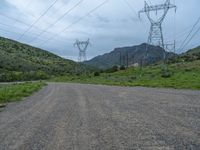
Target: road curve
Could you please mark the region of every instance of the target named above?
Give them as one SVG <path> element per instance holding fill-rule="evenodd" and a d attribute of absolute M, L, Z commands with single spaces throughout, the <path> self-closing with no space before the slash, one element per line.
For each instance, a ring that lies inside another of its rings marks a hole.
<path fill-rule="evenodd" d="M 49 85 L 25 100 L 21 102 L 9 104 L 0 114 L 0 150 L 90 150 L 133 150 L 137 149 L 146 150 L 200 150 L 200 91 L 164 89 L 149 88 L 135 87 L 131 88 L 127 87 L 115 87 L 96 85 L 66 84 L 57 83 L 50 83 Z"/>

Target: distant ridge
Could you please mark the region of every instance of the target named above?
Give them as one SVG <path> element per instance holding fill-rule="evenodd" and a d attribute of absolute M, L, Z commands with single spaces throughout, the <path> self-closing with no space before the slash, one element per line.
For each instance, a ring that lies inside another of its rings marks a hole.
<path fill-rule="evenodd" d="M 111 67 L 115 65 L 131 65 L 135 63 L 141 64 L 141 60 L 144 60 L 144 56 L 146 58 L 144 63 L 147 64 L 152 64 L 162 60 L 163 58 L 163 53 L 165 52 L 161 47 L 149 45 L 145 43 L 142 43 L 144 44 L 134 46 L 126 47 L 116 48 L 112 51 L 109 53 L 103 54 L 105 55 L 98 56 L 90 60 L 85 62 L 85 64 L 100 68 L 101 69 L 106 69 Z M 173 53 L 166 52 L 167 57 L 170 57 L 174 55 Z"/>

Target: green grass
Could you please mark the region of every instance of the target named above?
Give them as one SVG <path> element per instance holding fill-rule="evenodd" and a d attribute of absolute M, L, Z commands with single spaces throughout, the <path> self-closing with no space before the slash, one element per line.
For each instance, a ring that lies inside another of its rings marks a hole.
<path fill-rule="evenodd" d="M 26 81 L 33 81 L 38 80 L 49 79 L 51 75 L 52 76 L 56 76 L 66 74 L 74 74 L 76 70 L 80 70 L 81 69 L 83 65 L 81 65 L 73 61 L 66 59 L 60 57 L 54 54 L 44 50 L 34 47 L 8 39 L 1 37 L 0 38 L 0 82 Z"/>
<path fill-rule="evenodd" d="M 183 63 L 175 64 L 168 65 L 168 69 L 170 74 L 170 77 L 166 78 L 162 77 L 162 73 L 161 70 L 162 66 L 161 65 L 151 66 L 146 67 L 141 70 L 140 68 L 131 68 L 124 71 L 120 71 L 113 73 L 103 73 L 99 76 L 96 77 L 92 75 L 86 76 L 72 76 L 74 77 L 66 76 L 58 77 L 52 80 L 60 83 L 61 82 L 84 83 L 95 84 L 113 85 L 122 86 L 135 86 L 156 87 L 165 87 L 169 88 L 186 89 L 200 89 L 200 62 L 199 60 L 191 62 L 187 63 Z"/>
<path fill-rule="evenodd" d="M 3 84 L 1 85 L 0 83 L 0 89 L 4 87 L 5 87 L 7 86 Z"/>
<path fill-rule="evenodd" d="M 37 91 L 42 88 L 45 84 L 46 83 L 40 82 L 36 82 L 32 83 L 30 82 L 26 82 L 28 83 L 23 83 L 7 85 L 5 86 L 6 85 L 1 85 L 0 88 L 0 104 L 3 103 L 5 103 L 17 101 L 21 100 L 24 97 L 26 97 L 32 94 L 32 93 Z"/>

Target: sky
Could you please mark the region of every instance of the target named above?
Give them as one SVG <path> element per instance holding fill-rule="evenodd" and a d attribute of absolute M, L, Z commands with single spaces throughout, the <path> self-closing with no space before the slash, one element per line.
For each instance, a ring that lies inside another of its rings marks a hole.
<path fill-rule="evenodd" d="M 144 0 L 56 0 L 0 0 L 0 36 L 8 38 L 37 47 L 44 49 L 65 58 L 77 61 L 78 55 L 78 49 L 74 45 L 76 39 L 83 41 L 87 40 L 89 37 L 91 45 L 87 48 L 87 58 L 90 59 L 98 55 L 110 52 L 117 47 L 138 45 L 147 42 L 150 27 L 150 23 L 145 14 L 141 14 L 140 19 L 138 16 L 138 11 L 144 7 Z M 171 3 L 176 5 L 177 9 L 176 14 L 174 9 L 169 10 L 168 14 L 162 24 L 164 39 L 164 43 L 171 44 L 176 40 L 176 49 L 177 53 L 181 53 L 189 49 L 200 45 L 200 32 L 195 35 L 192 41 L 187 44 L 183 49 L 181 45 L 200 16 L 199 5 L 200 7 L 200 0 L 171 0 Z M 166 0 L 147 0 L 148 5 L 155 5 L 164 3 Z M 195 27 L 191 35 L 196 32 L 200 25 L 200 21 Z M 151 14 L 155 18 L 160 16 L 161 12 Z"/>

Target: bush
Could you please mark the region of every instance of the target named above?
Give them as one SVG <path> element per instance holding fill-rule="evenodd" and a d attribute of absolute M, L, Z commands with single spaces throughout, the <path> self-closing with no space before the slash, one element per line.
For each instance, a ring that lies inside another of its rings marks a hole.
<path fill-rule="evenodd" d="M 170 70 L 163 69 L 161 73 L 161 77 L 166 78 L 170 78 L 171 76 L 170 72 L 168 71 Z"/>
<path fill-rule="evenodd" d="M 49 77 L 45 72 L 40 70 L 41 71 L 37 71 L 35 77 L 36 80 L 41 79 L 48 79 Z"/>
<path fill-rule="evenodd" d="M 94 76 L 100 76 L 100 72 L 94 72 Z"/>
<path fill-rule="evenodd" d="M 120 66 L 120 70 L 125 70 L 126 69 L 125 66 Z"/>
<path fill-rule="evenodd" d="M 23 72 L 7 71 L 3 71 L 3 73 L 0 73 L 0 82 L 7 82 L 20 81 L 24 81 L 39 80 L 49 79 L 50 77 L 49 75 L 42 71 L 37 71 Z"/>
<path fill-rule="evenodd" d="M 118 66 L 113 66 L 113 67 L 106 70 L 104 71 L 107 73 L 113 73 L 118 71 Z"/>

